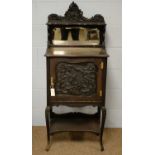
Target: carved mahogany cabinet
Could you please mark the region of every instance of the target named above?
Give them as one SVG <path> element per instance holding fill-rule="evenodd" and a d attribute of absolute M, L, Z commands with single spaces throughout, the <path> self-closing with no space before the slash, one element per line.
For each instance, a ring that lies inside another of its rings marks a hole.
<path fill-rule="evenodd" d="M 100 140 L 101 150 L 104 150 L 102 139 L 103 133 L 106 114 L 105 104 L 106 78 L 107 59 L 108 55 L 105 50 L 105 44 L 104 40 L 105 32 L 106 25 L 103 17 L 98 14 L 89 19 L 83 16 L 83 13 L 73 1 L 70 5 L 64 16 L 59 16 L 55 14 L 50 14 L 48 17 L 48 45 L 46 53 L 47 75 L 47 106 L 45 112 L 47 132 L 47 140 L 48 144 L 46 150 L 49 150 L 51 143 L 51 138 L 54 133 L 69 131 L 71 132 L 76 131 L 81 132 L 85 131 L 95 133 L 100 136 Z M 93 114 L 76 113 L 58 114 L 53 111 L 53 106 L 59 106 L 62 105 L 76 107 L 93 106 L 98 108 L 97 113 Z"/>

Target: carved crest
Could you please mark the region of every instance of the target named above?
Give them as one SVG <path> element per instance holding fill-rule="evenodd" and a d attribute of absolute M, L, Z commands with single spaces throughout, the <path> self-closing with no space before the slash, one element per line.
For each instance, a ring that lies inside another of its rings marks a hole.
<path fill-rule="evenodd" d="M 55 24 L 68 23 L 72 22 L 82 24 L 84 23 L 89 24 L 93 23 L 105 25 L 104 17 L 102 15 L 98 14 L 97 14 L 94 16 L 90 18 L 87 18 L 83 16 L 83 12 L 81 10 L 75 2 L 73 2 L 69 5 L 69 9 L 65 12 L 64 16 L 60 16 L 56 14 L 50 14 L 48 17 L 48 23 L 46 24 Z"/>
<path fill-rule="evenodd" d="M 83 12 L 81 11 L 76 3 L 72 2 L 69 7 L 70 8 L 66 11 L 65 16 L 65 18 L 69 20 L 71 19 L 72 20 L 78 20 L 83 19 Z"/>

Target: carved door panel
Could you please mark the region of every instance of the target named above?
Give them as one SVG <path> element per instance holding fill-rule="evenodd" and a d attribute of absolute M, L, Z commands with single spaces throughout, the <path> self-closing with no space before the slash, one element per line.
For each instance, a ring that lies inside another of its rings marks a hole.
<path fill-rule="evenodd" d="M 91 58 L 53 58 L 51 61 L 50 69 L 51 67 L 51 72 L 50 74 L 54 84 L 55 92 L 55 98 L 59 99 L 63 97 L 63 99 L 69 99 L 69 98 L 78 100 L 85 99 L 83 100 L 90 99 L 101 98 L 102 96 L 102 78 L 103 74 L 102 67 L 103 64 L 102 59 L 98 58 L 95 59 Z"/>
<path fill-rule="evenodd" d="M 91 96 L 96 94 L 97 92 L 97 74 L 98 68 L 96 64 L 92 62 L 71 63 L 65 62 L 59 62 L 56 66 L 56 81 L 55 90 L 57 95 L 67 95 L 86 96 Z"/>

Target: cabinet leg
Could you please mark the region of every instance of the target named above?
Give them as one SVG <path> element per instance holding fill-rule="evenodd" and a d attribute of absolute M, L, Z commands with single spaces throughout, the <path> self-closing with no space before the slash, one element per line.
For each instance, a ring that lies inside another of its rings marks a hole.
<path fill-rule="evenodd" d="M 51 145 L 50 132 L 50 121 L 51 123 L 50 114 L 50 108 L 48 105 L 45 110 L 45 116 L 46 122 L 47 136 L 47 142 L 46 151 L 49 151 Z"/>
<path fill-rule="evenodd" d="M 47 145 L 45 149 L 47 151 L 49 151 L 51 147 L 52 143 L 51 144 L 51 139 L 47 141 Z"/>
<path fill-rule="evenodd" d="M 101 107 L 100 112 L 100 139 L 101 151 L 104 151 L 103 140 L 103 133 L 105 121 L 106 114 L 106 110 L 105 107 Z"/>

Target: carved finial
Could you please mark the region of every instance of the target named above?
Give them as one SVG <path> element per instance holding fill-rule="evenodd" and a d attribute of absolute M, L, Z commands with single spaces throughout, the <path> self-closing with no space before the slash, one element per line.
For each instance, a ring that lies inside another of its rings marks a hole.
<path fill-rule="evenodd" d="M 70 9 L 76 8 L 79 9 L 78 5 L 73 1 L 69 6 L 69 10 Z"/>
<path fill-rule="evenodd" d="M 83 16 L 83 12 L 79 9 L 78 5 L 74 2 L 73 2 L 69 5 L 69 9 L 67 11 L 66 10 L 65 17 L 74 20 L 72 19 L 76 19 L 76 20 L 82 17 Z"/>
<path fill-rule="evenodd" d="M 92 19 L 90 20 L 95 22 L 96 21 L 101 22 L 105 22 L 104 19 L 105 18 L 101 15 L 99 14 L 97 14 L 91 18 Z"/>

